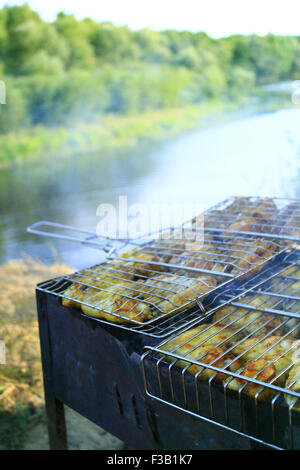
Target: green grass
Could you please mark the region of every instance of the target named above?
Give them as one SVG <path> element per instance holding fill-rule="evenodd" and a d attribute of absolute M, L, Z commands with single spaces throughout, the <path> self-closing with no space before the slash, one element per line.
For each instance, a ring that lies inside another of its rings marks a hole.
<path fill-rule="evenodd" d="M 38 412 L 29 406 L 23 405 L 16 405 L 13 409 L 8 412 L 0 407 L 0 450 L 15 450 L 19 448 L 22 438 L 23 433 L 27 430 L 31 423 L 35 422 L 42 417 L 42 409 Z"/>

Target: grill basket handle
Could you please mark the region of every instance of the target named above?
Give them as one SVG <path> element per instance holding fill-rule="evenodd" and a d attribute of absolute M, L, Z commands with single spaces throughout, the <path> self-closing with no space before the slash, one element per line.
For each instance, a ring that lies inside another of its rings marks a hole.
<path fill-rule="evenodd" d="M 99 236 L 96 232 L 94 232 L 79 228 L 67 225 L 60 224 L 48 221 L 39 221 L 26 228 L 28 233 L 35 234 L 41 236 L 48 237 L 70 241 L 79 243 L 103 250 L 107 253 L 110 253 L 117 248 L 112 243 L 114 240 Z M 58 233 L 55 229 L 78 233 L 82 236 L 74 236 L 63 233 Z M 44 230 L 49 227 L 52 230 Z M 42 226 L 44 229 L 41 229 Z"/>

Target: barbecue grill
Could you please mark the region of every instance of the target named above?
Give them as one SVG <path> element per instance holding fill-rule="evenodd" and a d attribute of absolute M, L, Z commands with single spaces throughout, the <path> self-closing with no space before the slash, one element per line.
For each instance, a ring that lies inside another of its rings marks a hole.
<path fill-rule="evenodd" d="M 193 237 L 199 229 L 196 217 L 184 234 L 184 239 L 177 238 L 178 228 L 172 229 L 168 238 L 149 236 L 134 240 L 113 241 L 79 229 L 80 236 L 61 235 L 57 230 L 74 228 L 41 221 L 28 229 L 32 233 L 63 238 L 99 248 L 107 252 L 105 263 L 37 285 L 37 301 L 50 445 L 53 449 L 67 447 L 63 405 L 67 405 L 137 449 L 237 449 L 268 448 L 283 449 L 300 448 L 299 419 L 299 363 L 298 339 L 300 303 L 300 255 L 296 246 L 300 239 L 300 202 L 277 199 L 231 198 L 204 212 L 204 245 L 200 246 Z"/>

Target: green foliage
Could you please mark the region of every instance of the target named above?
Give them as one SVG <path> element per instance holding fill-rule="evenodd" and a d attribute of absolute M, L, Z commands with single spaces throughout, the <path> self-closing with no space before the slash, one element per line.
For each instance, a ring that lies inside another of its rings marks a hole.
<path fill-rule="evenodd" d="M 63 72 L 64 68 L 62 60 L 58 57 L 52 56 L 44 50 L 42 50 L 37 52 L 29 58 L 27 60 L 23 66 L 23 72 L 27 75 L 34 75 L 38 74 L 47 75 L 57 75 Z"/>
<path fill-rule="evenodd" d="M 42 158 L 54 158 L 62 155 L 71 157 L 76 153 L 84 153 L 103 149 L 107 151 L 117 148 L 130 148 L 136 146 L 139 142 L 151 143 L 176 136 L 184 130 L 199 127 L 199 123 L 202 117 L 220 115 L 221 111 L 232 108 L 233 104 L 225 104 L 219 101 L 211 101 L 203 106 L 192 106 L 146 112 L 129 116 L 119 116 L 107 115 L 87 125 L 79 123 L 75 124 L 71 127 L 53 127 L 36 126 L 30 129 L 13 132 L 0 136 L 0 167 L 13 160 L 19 162 L 30 160 L 38 160 Z"/>
<path fill-rule="evenodd" d="M 36 411 L 32 406 L 28 406 L 21 404 L 23 405 L 15 405 L 12 410 L 8 411 L 4 410 L 0 405 L 0 450 L 15 450 L 20 448 L 22 434 L 33 421 L 36 420 L 42 416 L 42 410 Z"/>
<path fill-rule="evenodd" d="M 230 91 L 230 97 L 237 98 L 241 96 L 247 96 L 253 89 L 255 82 L 255 74 L 251 71 L 238 66 L 234 66 L 230 71 L 227 78 L 228 82 L 228 87 Z"/>
<path fill-rule="evenodd" d="M 6 105 L 0 105 L 0 134 L 15 130 L 28 124 L 27 105 L 21 90 L 20 90 L 14 86 L 14 82 L 11 80 L 5 80 L 6 86 Z"/>
<path fill-rule="evenodd" d="M 192 46 L 188 46 L 179 52 L 174 62 L 179 65 L 191 69 L 198 69 L 200 64 L 200 56 L 197 52 L 195 48 Z"/>
<path fill-rule="evenodd" d="M 93 27 L 91 37 L 91 43 L 94 49 L 95 56 L 100 59 L 100 61 L 116 62 L 120 60 L 131 60 L 138 59 L 139 53 L 138 45 L 134 41 L 134 34 L 126 27 L 117 27 L 110 23 L 103 23 Z"/>
<path fill-rule="evenodd" d="M 66 67 L 77 67 L 92 68 L 95 64 L 95 56 L 93 47 L 89 40 L 89 23 L 85 21 L 77 21 L 73 15 L 68 16 L 59 14 L 57 19 L 54 25 L 61 38 L 66 41 L 69 49 L 69 53 L 66 62 Z"/>
<path fill-rule="evenodd" d="M 291 75 L 289 78 L 299 79 L 300 73 L 300 55 L 299 51 L 300 47 L 300 37 L 293 37 L 295 38 L 291 38 L 292 58 L 291 71 Z"/>
<path fill-rule="evenodd" d="M 162 34 L 151 30 L 146 28 L 135 33 L 135 37 L 134 37 L 137 48 L 138 46 L 140 60 L 147 62 L 156 63 L 170 63 L 172 58 L 172 54 L 168 46 L 167 38 Z"/>
<path fill-rule="evenodd" d="M 263 38 L 262 38 L 255 35 L 251 37 L 249 41 L 250 53 L 250 60 L 260 81 L 269 82 L 274 79 L 279 80 L 287 78 L 290 74 L 293 58 L 293 53 L 290 39 L 285 37 L 275 36 L 270 34 Z"/>
<path fill-rule="evenodd" d="M 100 115 L 110 113 L 128 115 L 159 109 L 202 103 L 209 99 L 238 100 L 251 93 L 255 86 L 261 83 L 298 78 L 300 73 L 300 38 L 269 35 L 262 37 L 255 35 L 246 36 L 236 35 L 227 38 L 213 39 L 203 32 L 196 33 L 172 30 L 157 32 L 146 28 L 135 32 L 125 26 L 119 27 L 107 22 L 100 23 L 88 18 L 79 21 L 73 15 L 59 14 L 53 23 L 44 22 L 27 4 L 21 6 L 5 7 L 0 10 L 0 79 L 7 79 L 7 105 L 0 107 L 0 133 L 36 125 L 55 126 L 94 121 Z"/>

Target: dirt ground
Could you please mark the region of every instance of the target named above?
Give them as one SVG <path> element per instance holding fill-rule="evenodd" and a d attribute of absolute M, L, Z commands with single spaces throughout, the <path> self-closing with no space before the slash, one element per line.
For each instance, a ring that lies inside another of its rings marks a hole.
<path fill-rule="evenodd" d="M 68 448 L 71 450 L 110 450 L 125 449 L 127 448 L 126 444 L 89 421 L 72 410 L 66 407 L 66 417 L 68 441 Z M 40 423 L 35 426 L 23 436 L 21 448 L 24 450 L 49 450 L 49 446 L 46 422 L 44 418 Z"/>

